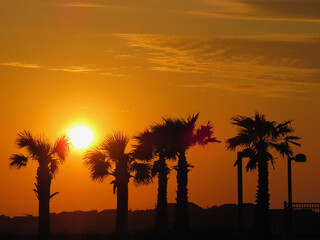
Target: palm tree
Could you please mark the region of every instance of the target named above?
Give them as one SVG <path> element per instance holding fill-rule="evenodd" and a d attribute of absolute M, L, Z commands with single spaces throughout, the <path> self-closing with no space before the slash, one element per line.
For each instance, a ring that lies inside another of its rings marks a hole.
<path fill-rule="evenodd" d="M 166 232 L 168 229 L 168 220 L 167 197 L 167 190 L 168 176 L 170 172 L 170 169 L 167 165 L 166 160 L 169 159 L 175 158 L 176 154 L 172 147 L 168 138 L 169 136 L 163 124 L 156 124 L 150 127 L 152 131 L 146 130 L 134 137 L 137 141 L 137 145 L 135 147 L 134 154 L 136 158 L 149 162 L 149 161 L 153 160 L 153 164 L 152 166 L 151 173 L 153 177 L 158 177 L 158 189 L 156 209 L 155 218 L 155 228 L 157 232 Z"/>
<path fill-rule="evenodd" d="M 39 166 L 37 170 L 35 187 L 34 191 L 39 201 L 39 214 L 38 229 L 40 237 L 49 237 L 50 233 L 50 212 L 49 205 L 50 199 L 58 193 L 58 192 L 51 194 L 50 191 L 51 182 L 57 171 L 59 164 L 63 163 L 69 150 L 69 141 L 68 137 L 64 135 L 56 140 L 55 144 L 51 144 L 42 137 L 36 137 L 28 131 L 23 131 L 19 133 L 16 143 L 18 148 L 25 148 L 29 155 L 17 154 L 11 155 L 9 165 L 18 169 L 27 165 L 29 159 L 36 160 Z"/>
<path fill-rule="evenodd" d="M 267 121 L 264 114 L 256 113 L 254 117 L 238 116 L 232 118 L 232 125 L 237 126 L 237 136 L 227 139 L 227 150 L 234 150 L 238 147 L 242 147 L 252 149 L 256 155 L 250 159 L 246 167 L 246 171 L 258 168 L 258 188 L 256 198 L 257 207 L 256 212 L 255 230 L 261 234 L 267 235 L 270 233 L 269 210 L 269 204 L 270 196 L 269 192 L 268 167 L 269 161 L 273 166 L 274 162 L 274 158 L 270 151 L 272 148 L 278 152 L 283 156 L 293 156 L 292 147 L 288 144 L 301 145 L 294 140 L 300 139 L 300 137 L 288 135 L 293 132 L 293 128 L 291 126 L 292 120 L 286 121 L 282 123 L 278 123 L 274 121 Z"/>
<path fill-rule="evenodd" d="M 125 151 L 130 139 L 120 131 L 106 137 L 99 146 L 88 150 L 84 156 L 85 163 L 89 169 L 92 180 L 103 181 L 108 176 L 113 176 L 114 180 L 112 181 L 114 194 L 117 191 L 117 201 L 116 224 L 116 232 L 121 239 L 126 239 L 128 232 L 128 184 L 131 177 L 133 177 L 135 184 L 147 184 L 151 182 L 152 178 L 150 172 L 151 167 L 147 164 L 138 162 L 133 158 L 133 154 Z"/>
<path fill-rule="evenodd" d="M 177 185 L 176 212 L 174 222 L 174 226 L 176 230 L 181 231 L 187 230 L 189 226 L 188 213 L 188 190 L 187 186 L 188 182 L 188 173 L 192 166 L 187 162 L 186 155 L 187 150 L 192 147 L 196 145 L 206 146 L 208 143 L 219 142 L 213 135 L 213 127 L 209 121 L 206 125 L 202 125 L 198 128 L 196 128 L 196 123 L 199 116 L 199 112 L 198 114 L 187 117 L 187 119 L 164 119 L 164 126 L 166 130 L 170 137 L 170 143 L 175 150 L 178 158 L 178 165 L 174 167 L 177 172 Z"/>

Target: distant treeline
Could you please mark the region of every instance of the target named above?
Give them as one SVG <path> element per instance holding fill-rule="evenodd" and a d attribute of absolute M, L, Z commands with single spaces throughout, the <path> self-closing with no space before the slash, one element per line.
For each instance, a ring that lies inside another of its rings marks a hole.
<path fill-rule="evenodd" d="M 109 234 L 114 234 L 116 210 L 105 210 L 99 211 L 93 210 L 91 211 L 81 211 L 54 213 L 51 214 L 51 229 L 53 234 L 84 234 L 88 233 Z M 204 209 L 193 203 L 189 203 L 190 225 L 195 228 L 202 227 L 210 227 L 228 230 L 229 231 L 236 231 L 237 227 L 237 205 L 233 204 L 226 204 L 219 207 L 215 206 L 210 208 Z M 26 234 L 35 234 L 38 230 L 38 217 L 30 215 L 11 218 L 3 215 L 0 218 L 0 232 L 17 233 L 21 235 Z M 141 210 L 129 211 L 128 217 L 129 225 L 129 232 L 144 232 L 153 231 L 154 227 L 154 217 L 155 211 L 151 209 L 149 210 Z M 283 231 L 284 224 L 283 219 L 283 211 L 279 210 L 271 210 L 273 228 L 276 232 Z M 248 229 L 253 225 L 255 204 L 244 204 L 246 214 L 245 217 L 245 225 Z M 175 204 L 168 204 L 169 219 L 174 219 Z"/>

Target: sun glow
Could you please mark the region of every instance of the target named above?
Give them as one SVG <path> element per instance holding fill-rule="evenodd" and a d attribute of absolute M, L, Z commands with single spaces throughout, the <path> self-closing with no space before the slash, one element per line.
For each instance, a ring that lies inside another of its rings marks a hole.
<path fill-rule="evenodd" d="M 92 143 L 93 139 L 94 138 L 93 133 L 88 127 L 84 126 L 77 126 L 70 130 L 69 135 L 70 140 L 73 146 L 74 146 L 79 149 L 82 149 L 87 147 Z"/>

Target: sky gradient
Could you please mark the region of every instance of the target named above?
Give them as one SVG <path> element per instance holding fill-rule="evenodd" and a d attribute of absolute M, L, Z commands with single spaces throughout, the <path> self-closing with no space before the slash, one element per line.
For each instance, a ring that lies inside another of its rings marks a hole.
<path fill-rule="evenodd" d="M 317 150 L 320 133 L 319 121 L 320 81 L 320 0 L 251 0 L 135 0 L 46 1 L 34 0 L 0 0 L 0 6 L 0 131 L 2 136 L 0 140 L 0 214 L 10 215 L 37 214 L 37 200 L 32 190 L 36 171 L 35 163 L 19 171 L 8 168 L 8 156 L 19 151 L 15 146 L 15 139 L 18 132 L 26 129 L 36 134 L 44 133 L 52 140 L 79 124 L 87 125 L 94 131 L 96 143 L 113 130 L 121 130 L 132 136 L 149 125 L 161 121 L 162 117 L 185 117 L 189 114 L 200 112 L 199 123 L 213 122 L 216 137 L 223 142 L 189 150 L 187 158 L 195 168 L 189 173 L 189 200 L 203 207 L 236 202 L 236 170 L 233 166 L 236 152 L 227 152 L 224 141 L 235 134 L 235 129 L 230 124 L 230 118 L 238 114 L 252 116 L 255 111 L 266 113 L 267 119 L 279 121 L 294 119 L 294 127 L 298 136 L 302 137 L 302 147 L 294 151 L 306 153 L 308 159 L 306 164 L 293 163 L 293 202 L 320 202 L 320 196 L 316 183 L 320 182 L 320 162 Z M 51 211 L 56 212 L 77 210 L 112 209 L 116 208 L 116 196 L 112 194 L 111 178 L 100 184 L 90 180 L 88 171 L 83 164 L 81 150 L 73 150 L 52 183 L 52 192 L 60 192 L 51 202 Z M 287 198 L 286 161 L 276 154 L 275 170 L 270 167 L 271 208 L 281 208 Z M 149 209 L 155 207 L 157 183 L 155 178 L 153 185 L 141 187 L 129 186 L 129 209 Z M 254 202 L 257 183 L 257 176 L 255 172 L 244 173 L 244 202 Z M 176 187 L 175 174 L 173 170 L 169 178 L 168 201 L 174 203 Z"/>

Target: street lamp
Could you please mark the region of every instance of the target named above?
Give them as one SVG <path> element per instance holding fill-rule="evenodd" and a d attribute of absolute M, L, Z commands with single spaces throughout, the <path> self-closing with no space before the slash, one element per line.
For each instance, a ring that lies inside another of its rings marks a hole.
<path fill-rule="evenodd" d="M 238 187 L 238 228 L 240 232 L 242 232 L 244 227 L 243 220 L 243 193 L 242 174 L 242 158 L 246 157 L 250 158 L 250 159 L 254 157 L 255 153 L 252 149 L 247 148 L 242 151 L 237 153 L 237 160 L 235 164 L 237 167 Z"/>
<path fill-rule="evenodd" d="M 292 208 L 292 186 L 291 161 L 293 160 L 297 162 L 306 162 L 306 155 L 305 155 L 301 153 L 299 154 L 298 154 L 294 157 L 292 157 L 288 156 L 288 193 L 288 206 L 289 210 L 288 221 L 288 227 L 291 228 L 292 228 L 292 213 L 293 215 Z"/>

